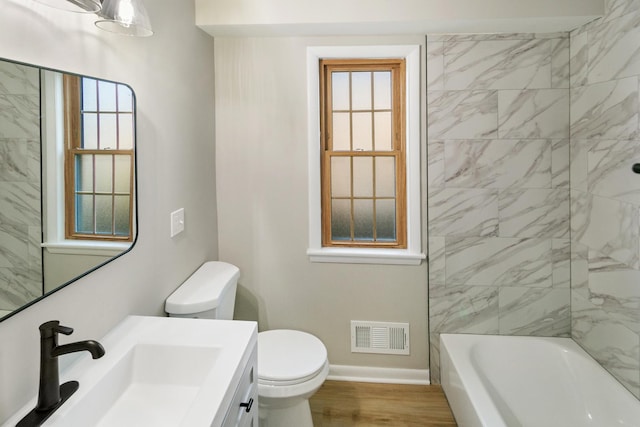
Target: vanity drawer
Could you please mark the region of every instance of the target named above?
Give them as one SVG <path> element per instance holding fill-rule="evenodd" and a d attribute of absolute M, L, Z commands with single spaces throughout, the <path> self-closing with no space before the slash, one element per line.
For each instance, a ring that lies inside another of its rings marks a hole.
<path fill-rule="evenodd" d="M 235 392 L 234 397 L 225 417 L 222 427 L 258 427 L 258 405 L 257 382 L 257 352 L 255 348 L 243 373 L 237 388 Z"/>

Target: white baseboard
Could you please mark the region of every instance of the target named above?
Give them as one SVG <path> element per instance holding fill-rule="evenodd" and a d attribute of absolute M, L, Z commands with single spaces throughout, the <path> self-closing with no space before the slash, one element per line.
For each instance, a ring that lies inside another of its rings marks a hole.
<path fill-rule="evenodd" d="M 429 369 L 409 369 L 391 368 L 367 367 L 344 365 L 330 365 L 330 370 L 327 380 L 362 382 L 425 385 L 430 384 Z"/>

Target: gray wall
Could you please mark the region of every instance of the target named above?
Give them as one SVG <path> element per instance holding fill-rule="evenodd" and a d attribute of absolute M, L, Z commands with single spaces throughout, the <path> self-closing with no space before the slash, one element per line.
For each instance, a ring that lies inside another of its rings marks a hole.
<path fill-rule="evenodd" d="M 51 253 L 48 249 L 42 252 L 42 272 L 44 279 L 44 292 L 48 292 L 69 281 L 79 276 L 112 258 L 111 256 L 97 255 Z"/>
<path fill-rule="evenodd" d="M 42 260 L 40 247 L 41 221 L 40 188 L 40 170 L 38 166 L 40 160 L 39 129 L 39 72 L 37 68 L 0 61 L 0 310 L 12 311 L 42 294 Z"/>
<path fill-rule="evenodd" d="M 307 89 L 306 46 L 401 44 L 424 45 L 424 36 L 413 37 L 267 38 L 216 38 L 216 117 L 217 187 L 219 212 L 220 258 L 239 266 L 241 274 L 236 314 L 238 318 L 258 320 L 260 329 L 290 328 L 313 332 L 326 344 L 331 364 L 414 369 L 426 369 L 428 365 L 427 336 L 427 263 L 417 266 L 311 263 L 307 258 L 309 216 L 308 211 Z M 350 320 L 410 322 L 411 356 L 396 356 L 350 353 Z M 425 141 L 424 130 L 420 140 Z"/>
<path fill-rule="evenodd" d="M 427 36 L 428 130 L 429 299 L 429 317 L 431 352 L 431 379 L 439 383 L 439 333 L 470 333 L 516 335 L 566 336 L 570 334 L 569 248 L 569 41 L 567 33 L 551 34 L 526 34 Z"/>
<path fill-rule="evenodd" d="M 213 45 L 212 38 L 194 27 L 194 2 L 145 1 L 156 33 L 153 37 L 146 39 L 131 38 L 103 32 L 94 26 L 95 17 L 57 11 L 32 1 L 9 0 L 4 2 L 0 16 L 0 57 L 122 82 L 130 84 L 137 96 L 138 204 L 140 220 L 138 242 L 130 253 L 29 308 L 0 323 L 0 422 L 17 410 L 37 393 L 39 358 L 38 326 L 45 321 L 56 319 L 76 329 L 72 336 L 62 338 L 61 342 L 101 337 L 128 314 L 163 315 L 163 300 L 206 259 L 217 259 L 217 244 L 215 192 Z M 181 207 L 185 208 L 186 231 L 172 240 L 169 236 L 169 212 Z"/>
<path fill-rule="evenodd" d="M 640 161 L 640 109 L 639 104 L 640 50 L 640 0 L 609 0 L 605 17 L 571 32 L 571 189 L 572 215 L 571 219 L 572 279 L 572 337 L 639 398 L 640 394 L 640 177 L 631 172 L 632 163 Z"/>

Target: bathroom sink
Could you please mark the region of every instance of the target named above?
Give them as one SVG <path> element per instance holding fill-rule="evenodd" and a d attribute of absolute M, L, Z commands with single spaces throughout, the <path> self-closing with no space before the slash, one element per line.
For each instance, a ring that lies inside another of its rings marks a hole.
<path fill-rule="evenodd" d="M 197 396 L 207 374 L 214 367 L 220 348 L 142 344 L 137 344 L 113 366 L 107 374 L 64 416 L 64 422 L 70 425 L 81 425 L 106 426 L 139 425 L 168 426 L 177 426 Z"/>
<path fill-rule="evenodd" d="M 81 388 L 45 422 L 44 426 L 75 426 L 118 427 L 151 425 L 157 427 L 187 426 L 191 427 L 220 425 L 232 400 L 235 388 L 257 339 L 255 322 L 130 316 L 100 340 L 106 351 L 105 357 L 95 360 L 82 356 L 67 368 L 61 370 L 60 381 L 78 380 Z M 7 423 L 11 426 L 33 407 L 35 399 Z"/>

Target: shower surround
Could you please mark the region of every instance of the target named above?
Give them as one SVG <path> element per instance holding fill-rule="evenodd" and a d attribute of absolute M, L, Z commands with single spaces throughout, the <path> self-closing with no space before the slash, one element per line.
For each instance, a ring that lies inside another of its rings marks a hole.
<path fill-rule="evenodd" d="M 35 67 L 0 61 L 0 243 L 0 311 L 12 311 L 42 295 L 42 259 L 40 245 L 41 239 L 40 126 L 40 115 L 39 70 Z"/>
<path fill-rule="evenodd" d="M 571 48 L 571 273 L 572 337 L 631 392 L 640 398 L 640 176 L 631 171 L 632 164 L 640 161 L 639 81 L 640 77 L 640 0 L 619 0 L 608 2 L 605 16 L 570 33 Z"/>
<path fill-rule="evenodd" d="M 428 191 L 429 277 L 430 372 L 432 381 L 439 382 L 439 333 L 469 333 L 515 335 L 570 336 L 569 113 L 569 33 L 549 34 L 518 34 L 427 36 Z"/>
<path fill-rule="evenodd" d="M 567 34 L 427 36 L 429 196 L 429 308 L 432 382 L 439 382 L 439 334 L 448 332 L 511 335 L 570 336 L 630 391 L 640 398 L 640 176 L 631 173 L 631 166 L 640 159 L 640 0 L 607 0 L 604 16 Z"/>

